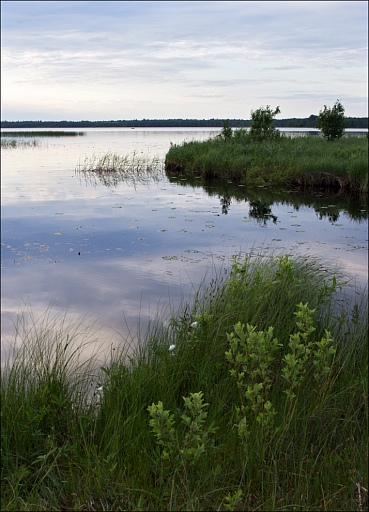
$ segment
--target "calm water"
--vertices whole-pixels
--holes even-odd
[[[102,155],[109,151],[125,155],[134,153],[147,158],[159,157],[163,159],[171,143],[179,143],[184,140],[205,139],[220,130],[202,129],[86,129],[83,137],[41,138],[39,147],[2,150],[2,203],[1,232],[2,254],[2,339],[10,339],[18,312],[28,303],[37,318],[52,304],[53,313],[68,311],[68,315],[89,315],[97,327],[102,327],[101,340],[107,343],[120,343],[130,330],[135,334],[139,320],[141,328],[170,302],[173,307],[196,290],[206,274],[209,280],[217,269],[226,268],[233,255],[241,253],[274,251],[278,253],[319,255],[336,263],[362,285],[367,282],[368,204],[351,203],[339,196],[305,198],[292,191],[285,191],[275,194],[265,190],[249,191],[230,183],[226,187],[206,186],[199,182],[189,183],[181,178],[168,178],[163,171],[153,180],[121,182],[114,186],[105,186],[95,179],[87,179],[75,169],[87,157]]]

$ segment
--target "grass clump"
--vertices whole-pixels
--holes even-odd
[[[92,157],[86,157],[83,163],[77,166],[76,171],[85,177],[87,181],[93,184],[100,183],[108,187],[117,186],[121,181],[132,183],[142,183],[151,180],[159,180],[162,173],[163,166],[161,160],[156,157],[151,158],[138,156],[135,151],[132,155],[126,155],[122,156],[111,152],[99,156],[94,154]]]
[[[1,149],[19,148],[32,147],[36,147],[39,145],[39,141],[35,139],[31,141],[25,141],[14,139],[5,138],[1,138]]]
[[[250,185],[289,186],[293,185],[305,188],[316,186],[362,192],[368,191],[368,142],[366,137],[350,137],[328,142],[321,137],[304,137],[294,138],[283,136],[257,141],[244,128],[236,131],[225,142],[223,137],[217,137],[204,141],[191,141],[178,145],[172,145],[166,156],[165,162],[167,173],[181,172],[190,176],[195,175],[223,181],[231,180]]]
[[[23,338],[23,348],[2,377],[2,510],[62,509],[81,510],[278,510],[364,510],[367,506],[368,479],[366,442],[368,421],[367,384],[367,298],[358,294],[352,303],[342,295],[343,277],[317,260],[278,256],[264,259],[251,257],[235,259],[225,277],[214,280],[173,316],[167,324],[154,323],[133,353],[122,346],[94,376],[98,395],[90,398],[91,367],[76,366],[74,357],[65,356],[65,331],[48,349],[50,332],[45,328]]]

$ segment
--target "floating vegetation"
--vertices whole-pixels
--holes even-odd
[[[2,131],[1,134],[2,137],[53,137],[74,136],[83,136],[86,132],[68,131],[57,131],[50,130],[46,131]]]
[[[29,141],[31,140],[25,141],[13,139],[3,138],[1,140],[1,148],[4,149],[14,148],[25,147],[35,147],[39,145],[39,141],[35,140],[36,139]]]
[[[138,156],[136,152],[131,155],[126,155],[122,156],[111,152],[109,152],[101,156],[95,155],[91,157],[86,157],[83,163],[77,165],[76,172],[84,175],[91,184],[96,185],[99,183],[109,187],[116,186],[122,182],[128,182],[133,184],[151,181],[159,181],[164,172],[162,160],[158,157]]]

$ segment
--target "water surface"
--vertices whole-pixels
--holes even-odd
[[[167,177],[163,171],[156,174],[155,179],[122,181],[114,186],[107,186],[76,171],[85,158],[102,155],[109,151],[123,155],[135,153],[149,159],[156,157],[163,159],[171,143],[179,143],[185,140],[204,139],[220,131],[216,129],[85,129],[85,135],[76,137],[42,138],[38,147],[11,148],[2,150],[2,217],[1,221],[2,265],[2,332],[5,338],[10,338],[17,314],[25,302],[30,304],[36,316],[43,313],[52,302],[52,310],[87,316],[105,329],[100,339],[117,344],[131,330],[135,333],[139,321],[143,330],[151,318],[169,302],[174,309],[181,299],[186,300],[207,275],[208,280],[220,269],[225,269],[235,254],[253,252],[317,255],[335,262],[354,279],[361,283],[367,281],[367,203],[332,194],[328,196],[305,197],[291,190],[276,193],[266,190],[247,191],[230,183],[225,186],[207,185],[198,181],[188,182],[182,177]]]

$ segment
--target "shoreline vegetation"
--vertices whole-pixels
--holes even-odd
[[[368,462],[367,443],[368,421],[368,304],[366,291],[356,289],[333,267],[313,257],[295,258],[285,255],[235,257],[231,265],[203,287],[166,322],[154,320],[145,336],[113,349],[103,368],[96,367],[93,357],[84,362],[80,357],[83,346],[93,341],[78,331],[78,323],[60,326],[47,315],[30,326],[17,324],[14,342],[20,346],[1,373],[1,510],[322,510],[366,510],[368,505]]]
[[[165,167],[167,174],[172,176],[181,174],[188,178],[200,178],[225,182],[232,182],[252,187],[294,187],[306,190],[318,187],[352,193],[366,193],[368,189],[368,137],[343,137],[337,140],[327,141],[322,137],[305,136],[301,137],[290,137],[283,135],[261,141],[255,141],[246,130],[241,128],[232,132],[225,138],[221,135],[210,138],[205,141],[190,141],[177,145],[171,145],[165,159]]]

